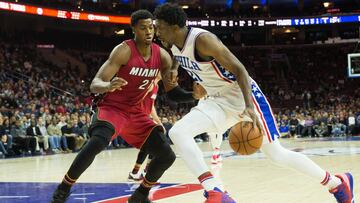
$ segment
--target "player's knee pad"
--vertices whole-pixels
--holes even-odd
[[[89,131],[89,133],[90,137],[94,136],[98,137],[103,138],[104,141],[108,144],[110,142],[113,135],[115,131],[116,130],[112,127],[111,127],[107,125],[98,124],[90,126]]]
[[[96,148],[99,148],[100,151],[107,147],[109,143],[111,140],[112,135],[114,134],[114,130],[106,126],[98,125],[92,128],[90,132],[91,133],[90,136],[89,144],[96,145]]]
[[[164,155],[163,155],[160,157],[158,157],[159,163],[158,163],[160,168],[165,169],[169,168],[174,162],[176,158],[176,157],[175,153],[171,150],[171,147],[170,150],[168,150],[164,151]]]

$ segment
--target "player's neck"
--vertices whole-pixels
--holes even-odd
[[[184,48],[182,47],[185,46],[185,42],[188,35],[189,30],[185,25],[185,27],[180,29],[179,32],[179,37],[176,37],[175,43],[174,44],[180,49]]]
[[[144,57],[149,56],[147,55],[151,54],[151,44],[148,44],[142,43],[136,40],[136,38],[133,40],[135,41],[135,45],[137,49],[141,56],[142,55]]]

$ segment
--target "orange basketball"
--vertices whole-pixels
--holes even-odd
[[[255,126],[253,127],[251,122],[240,122],[238,123],[232,127],[229,133],[229,143],[232,149],[236,152],[241,155],[249,155],[254,153],[260,148],[262,144],[263,136],[260,130]]]

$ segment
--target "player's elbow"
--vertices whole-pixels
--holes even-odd
[[[97,93],[96,90],[96,89],[93,81],[90,86],[90,92],[93,93]]]
[[[244,65],[240,63],[240,64],[235,65],[234,67],[236,67],[234,73],[237,78],[244,78],[249,77],[248,71],[246,69]]]
[[[95,94],[98,93],[99,93],[98,84],[97,86],[98,81],[97,83],[97,78],[94,78],[90,85],[90,92]]]

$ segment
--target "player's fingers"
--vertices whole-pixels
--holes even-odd
[[[178,61],[174,60],[173,59],[173,63],[171,67],[171,70],[175,70],[178,69],[179,64]]]
[[[252,124],[252,128],[258,127],[258,121],[256,115],[252,113],[249,114],[251,114]]]
[[[118,88],[127,85],[125,84],[121,81],[115,81],[111,83],[111,86],[114,87]]]
[[[111,84],[111,88],[112,88],[116,89],[121,87],[122,85],[119,83],[114,82],[114,83]]]
[[[261,125],[259,120],[257,120],[257,126],[261,133],[262,134],[264,134],[264,131],[262,125]]]
[[[128,83],[125,79],[121,78],[119,78],[119,82],[120,81],[122,85],[127,85]]]
[[[123,85],[129,84],[128,83],[125,79],[117,77],[114,77],[112,81],[110,82]]]
[[[171,82],[176,82],[177,80],[177,73],[172,73],[174,72],[170,73],[170,78]]]

